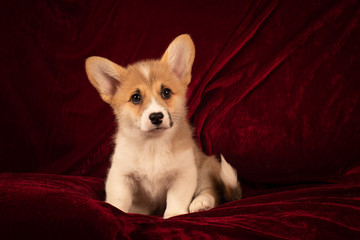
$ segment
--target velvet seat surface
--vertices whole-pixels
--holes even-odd
[[[114,0],[28,1],[4,1],[0,10],[1,37],[0,122],[0,239],[360,239],[360,2],[356,0],[286,1],[267,0],[227,1],[120,1]],[[84,67],[85,59],[91,56],[102,56],[124,66],[143,59],[159,58],[171,41],[182,33],[189,33],[195,43],[196,53],[191,82],[188,88],[188,117],[194,127],[194,137],[206,154],[223,155],[236,169],[243,186],[243,199],[218,206],[210,211],[183,215],[164,220],[159,216],[148,216],[124,213],[105,202],[104,181],[114,147],[113,138],[116,131],[115,119],[111,109],[99,96],[87,79]]]

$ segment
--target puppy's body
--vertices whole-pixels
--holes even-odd
[[[106,201],[126,212],[146,214],[164,214],[165,218],[187,213],[210,209],[224,200],[232,200],[240,198],[241,192],[235,170],[222,158],[221,164],[213,157],[205,156],[199,149],[192,138],[192,130],[187,120],[186,101],[186,90],[191,78],[191,69],[195,52],[191,38],[187,35],[181,35],[171,43],[161,60],[144,61],[129,66],[125,69],[108,60],[98,57],[92,57],[87,60],[86,67],[90,81],[99,92],[104,101],[110,104],[114,110],[118,123],[118,130],[115,140],[116,145],[106,183]]]

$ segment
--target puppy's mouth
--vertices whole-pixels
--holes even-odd
[[[170,128],[160,127],[162,126],[158,126],[154,128],[149,130],[148,132],[154,133],[155,132],[161,132],[166,130]]]
[[[161,132],[166,130],[172,128],[173,124],[173,123],[171,120],[170,123],[168,125],[162,124],[155,125],[153,128],[148,131],[149,132]]]

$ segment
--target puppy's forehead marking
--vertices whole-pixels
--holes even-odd
[[[159,104],[156,100],[157,99],[151,98],[151,100],[147,108],[147,111],[152,112],[164,112],[165,108],[164,110],[164,107]]]
[[[140,71],[145,78],[145,79],[149,80],[150,74],[150,70],[149,66],[144,64],[140,64],[139,67]]]

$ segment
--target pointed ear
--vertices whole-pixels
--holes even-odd
[[[193,63],[195,56],[195,49],[194,44],[191,38],[188,34],[183,34],[174,39],[169,46],[162,57],[161,61],[169,66],[174,74],[182,81],[188,85],[191,80],[191,71]]]
[[[127,71],[120,66],[116,64],[105,58],[99,57],[90,57],[86,60],[86,64],[85,64],[87,75],[91,84],[96,88],[102,98],[105,102],[110,103],[111,98],[115,93],[117,88],[120,84],[121,80],[121,76]]]

